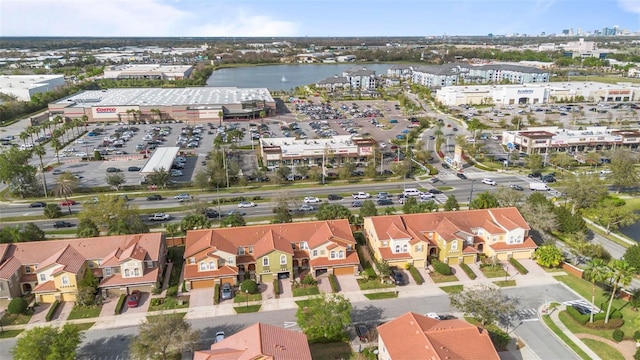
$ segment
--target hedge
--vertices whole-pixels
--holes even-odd
[[[173,297],[177,296],[178,290],[178,286],[176,285],[174,286],[168,287],[166,291],[166,296],[169,297]]]
[[[340,287],[339,286],[336,276],[333,274],[331,274],[328,276],[331,288],[333,293],[339,292]]]
[[[634,333],[633,339],[637,341],[640,341],[640,330],[636,330]]]
[[[467,275],[471,280],[475,280],[477,277],[477,276],[473,270],[467,265],[469,264],[461,263],[460,266],[462,269]]]
[[[609,322],[605,324],[604,320],[606,316],[606,312],[602,312],[594,314],[594,322],[592,323],[589,322],[590,318],[590,314],[580,314],[576,309],[571,306],[567,306],[566,310],[569,315],[577,322],[582,325],[590,328],[603,329],[612,329],[621,327],[624,323],[624,320],[622,318],[622,314],[618,311],[614,311],[610,314],[610,318]]]
[[[51,321],[52,318],[60,303],[60,301],[59,300],[55,300],[51,305],[45,317],[45,319],[47,322]]]
[[[621,342],[624,338],[624,332],[620,329],[615,329],[613,332],[612,336],[613,340],[617,342]]]
[[[452,271],[450,266],[449,265],[439,261],[432,261],[432,264],[436,272],[440,273],[442,275],[452,275]]]
[[[640,348],[638,348],[635,353],[634,356],[634,360],[640,360]]]
[[[424,279],[422,277],[420,273],[416,267],[410,264],[409,271],[417,285],[421,285],[424,283]]]
[[[125,302],[125,300],[127,296],[126,294],[121,294],[117,303],[114,311],[115,315],[119,315],[121,312]]]
[[[216,282],[214,289],[214,294],[213,301],[214,305],[215,305],[219,304],[220,300],[220,284],[217,284]]]
[[[280,294],[280,283],[279,279],[274,279],[273,282],[273,286],[275,298],[279,298]]]
[[[528,270],[516,259],[512,257],[510,259],[509,257],[509,262],[520,274],[524,275],[528,274]]]

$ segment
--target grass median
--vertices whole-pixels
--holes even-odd
[[[553,332],[571,349],[581,358],[585,360],[589,360],[591,359],[579,346],[569,339],[567,335],[562,332],[557,326],[549,317],[549,315],[543,315],[542,318],[545,323],[551,330]]]

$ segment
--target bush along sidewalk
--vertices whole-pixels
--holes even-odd
[[[424,279],[422,277],[420,273],[416,267],[410,264],[408,264],[407,267],[408,270],[417,285],[421,285],[424,283]]]
[[[334,274],[330,274],[328,278],[331,286],[332,292],[335,293],[339,292],[340,288],[336,277]]]
[[[509,262],[520,274],[525,275],[528,273],[528,270],[516,259],[512,257],[510,259],[509,257]]]
[[[60,301],[59,300],[55,300],[51,305],[45,317],[45,319],[47,322],[51,321],[52,318],[60,303]]]
[[[460,265],[461,269],[464,271],[471,280],[475,280],[477,277],[477,275],[475,273],[467,264],[463,263],[461,264]]]

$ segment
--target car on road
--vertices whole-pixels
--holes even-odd
[[[137,166],[130,166],[129,168],[128,166],[128,171],[131,172],[137,172],[141,170],[141,168]]]
[[[542,177],[541,180],[543,183],[551,183],[556,182],[556,180],[554,176],[548,175],[546,175]]]
[[[133,290],[127,297],[127,306],[130,308],[134,308],[138,306],[139,304],[141,294],[139,290]]]
[[[75,205],[78,203],[74,200],[66,200],[62,202],[61,201],[60,206],[66,206]]]
[[[428,313],[426,313],[425,316],[433,319],[439,320],[443,319],[436,313],[432,312]]]
[[[333,201],[338,200],[342,200],[343,198],[342,196],[335,194],[329,194],[327,198],[329,199],[327,200],[331,200]]]
[[[76,155],[74,156],[79,157],[86,157],[88,156],[86,152],[79,152],[74,154]]]
[[[222,331],[218,331],[220,332],[216,332],[215,339],[215,343],[218,343],[224,340],[225,336],[225,333]]]
[[[29,205],[30,208],[35,208],[46,207],[46,203],[44,202],[34,202]]]
[[[463,179],[468,179],[465,174],[461,173],[457,173],[456,176],[459,178],[465,180]]]
[[[164,213],[156,213],[154,214],[149,216],[148,219],[150,221],[166,221],[170,219],[172,217],[168,214]]]
[[[54,228],[63,228],[72,227],[76,225],[71,223],[70,223],[66,221],[55,221],[53,225]]]
[[[121,172],[121,169],[113,167],[110,167],[106,169],[106,172],[110,173]]]
[[[299,211],[313,211],[316,209],[312,205],[304,204],[299,207]]]
[[[224,283],[222,286],[221,291],[221,296],[222,300],[227,300],[232,298],[233,293],[231,287],[232,286],[228,283]]]
[[[381,206],[388,205],[392,205],[393,203],[392,199],[390,198],[382,198],[377,200],[377,205]]]
[[[353,207],[358,207],[356,208],[362,207],[364,202],[360,200],[355,200],[357,201],[353,201],[351,205]]]
[[[59,175],[63,173],[64,172],[60,169],[54,169],[52,172],[53,175]]]
[[[511,183],[510,188],[518,191],[522,191],[525,189],[521,186],[516,184],[512,184]]]
[[[303,201],[305,202],[303,203],[319,203],[322,201],[317,197],[305,197]]]
[[[497,184],[494,180],[486,178],[481,181],[484,185],[485,184],[492,186],[496,186]]]
[[[174,199],[181,201],[191,200],[192,198],[192,196],[187,193],[182,193],[175,196],[174,195]]]
[[[372,196],[368,193],[364,192],[356,192],[358,193],[353,193],[352,196],[353,199],[367,199],[371,197]]]
[[[539,172],[534,172],[527,175],[530,178],[538,178],[542,177],[542,174]]]
[[[376,196],[376,199],[380,199],[389,198],[392,196],[389,192],[383,191],[379,192],[378,193]]]
[[[238,204],[238,208],[249,208],[257,206],[256,204],[250,201],[243,201],[239,203]]]
[[[153,194],[147,197],[148,202],[149,201],[163,200],[162,199],[164,198],[159,194]]]
[[[204,213],[207,218],[219,218],[220,216],[219,212],[218,211],[214,209],[209,208],[207,209],[206,209]]]
[[[236,214],[241,216],[245,216],[246,214],[247,213],[236,210],[232,210],[222,215],[225,216],[232,216],[236,215]]]
[[[429,189],[427,192],[434,195],[438,194],[442,194],[443,192],[441,190],[435,189]]]

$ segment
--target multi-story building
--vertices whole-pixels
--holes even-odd
[[[130,290],[153,291],[161,277],[166,255],[166,245],[163,233],[146,233],[148,234],[125,235],[63,240],[0,244],[0,300],[7,300],[30,293],[35,293],[37,302],[50,303],[56,300],[65,301],[74,301],[78,291],[78,283],[83,278],[86,271],[91,271],[99,281],[99,288],[107,295],[127,294]]]
[[[351,90],[362,90],[364,91],[375,90],[377,86],[376,75],[375,70],[370,70],[366,68],[360,67],[350,69],[343,71],[343,76],[346,77],[350,84]]]
[[[193,66],[189,65],[172,65],[150,64],[127,64],[123,65],[116,65],[105,68],[103,77],[106,79],[116,79],[120,80],[125,79],[165,80],[172,80],[185,79],[190,77],[193,71]]]
[[[184,276],[188,289],[213,287],[217,283],[228,283],[235,284],[246,279],[253,279],[261,283],[271,281],[275,278],[291,278],[307,272],[315,276],[325,273],[340,275],[356,274],[358,268],[359,260],[350,226],[346,219],[338,220],[225,228],[208,229],[188,231],[186,238]]]
[[[480,253],[501,260],[506,260],[511,257],[519,259],[531,258],[537,246],[529,236],[529,226],[515,207],[505,208],[444,212],[368,217],[364,219],[364,233],[368,243],[378,260],[386,260],[391,265],[402,267],[406,264],[424,268],[432,257],[451,265],[478,261]]]

